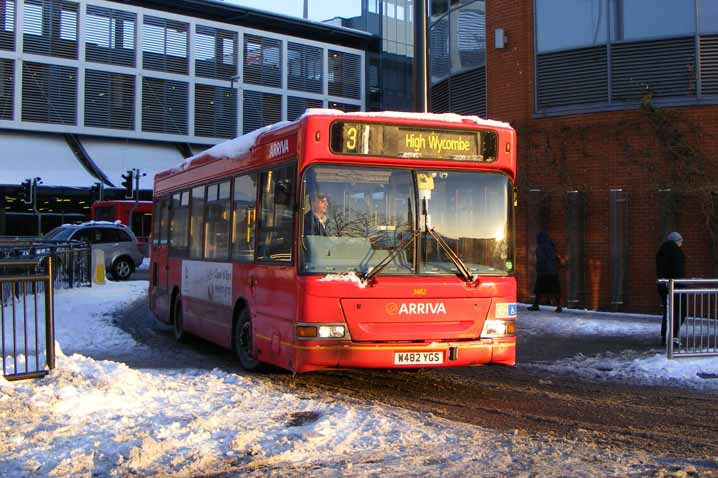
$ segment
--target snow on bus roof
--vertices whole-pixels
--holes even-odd
[[[468,120],[479,125],[507,128],[511,128],[510,124],[500,121],[484,119],[477,116],[464,116],[454,113],[419,113],[394,111],[372,112],[345,112],[335,109],[310,108],[306,110],[304,114],[294,121],[283,121],[266,126],[230,140],[225,141],[199,153],[183,160],[178,169],[181,171],[189,168],[193,161],[202,157],[210,156],[218,159],[237,157],[248,153],[260,135],[294,124],[309,116],[341,116],[348,115],[361,117],[421,120],[428,120],[455,123],[464,123]]]

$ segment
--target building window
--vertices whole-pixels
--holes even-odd
[[[92,5],[88,5],[85,26],[85,34],[86,56],[87,61],[128,66],[135,66],[135,36],[136,14]]]
[[[143,67],[148,69],[183,74],[188,74],[189,67],[188,54],[188,37],[189,27],[187,23],[149,16],[144,17],[142,48],[143,48]]]
[[[535,4],[536,12],[536,29],[537,52],[541,52],[605,44],[607,40],[607,0],[536,0]]]
[[[356,99],[360,99],[361,95],[361,56],[344,52],[329,50],[329,68],[328,73],[329,95]]]
[[[86,70],[85,81],[85,125],[94,127],[111,128],[130,130],[134,129],[134,123],[135,76],[92,70]]]
[[[73,67],[23,62],[22,108],[22,121],[76,125],[77,99],[77,70]]]
[[[237,40],[237,34],[234,32],[198,25],[194,39],[195,75],[202,77],[231,80],[237,73],[237,54],[236,50]]]
[[[232,138],[236,136],[237,130],[237,107],[235,89],[209,85],[196,84],[195,89],[195,135],[209,137]]]
[[[0,59],[0,119],[9,120],[13,120],[14,104],[14,63],[12,60]]]
[[[324,104],[322,100],[289,96],[287,99],[287,121],[293,121],[300,117],[307,109],[314,108],[322,108]]]
[[[323,52],[322,48],[288,42],[287,74],[288,78],[287,85],[289,89],[317,93],[323,93]]]
[[[25,0],[24,7],[24,52],[66,58],[77,59],[78,13],[78,4],[73,2],[60,0]]]
[[[244,40],[244,82],[254,84],[266,86],[278,87],[282,87],[282,78],[281,71],[282,61],[281,48],[282,40],[257,36],[255,35],[245,35]]]
[[[655,0],[612,0],[611,11],[612,41],[631,41],[664,37],[692,36],[695,32],[695,1]],[[703,1],[702,3],[715,3]]]
[[[282,103],[282,95],[245,90],[244,92],[243,119],[243,133],[247,133],[268,125],[281,121]]]
[[[15,2],[12,0],[0,0],[0,50],[15,50]]]
[[[188,135],[188,87],[187,83],[177,81],[153,78],[142,78],[142,130],[148,132],[154,132],[181,135]]]

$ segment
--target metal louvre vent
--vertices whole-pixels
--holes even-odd
[[[612,101],[639,101],[646,91],[651,91],[655,98],[679,96],[696,96],[694,37],[636,43],[611,45],[612,63],[611,67],[612,81]]]
[[[287,84],[289,89],[318,93],[322,93],[323,71],[323,53],[321,48],[289,42],[288,44],[287,63]]]
[[[293,121],[300,117],[308,108],[323,108],[323,100],[304,98],[288,96],[287,101],[287,121]]]
[[[432,86],[430,93],[430,97],[431,111],[435,113],[445,113],[450,111],[449,90],[449,79],[446,79]]]
[[[195,71],[197,76],[203,77],[229,80],[237,74],[237,33],[229,31],[200,25],[197,25],[194,40]]]
[[[195,84],[195,136],[234,138],[237,132],[237,109],[235,89],[207,85]]]
[[[86,70],[85,81],[85,126],[130,130],[134,129],[134,112],[135,80],[134,76],[122,74],[91,70]]]
[[[135,67],[135,42],[136,14],[88,4],[84,31],[85,35],[86,55],[86,61]]]
[[[182,22],[149,16],[145,16],[143,27],[143,67],[148,69],[183,74],[188,74],[189,69],[188,50],[188,40],[189,24]]]
[[[450,107],[450,111],[460,114],[467,115],[477,115],[482,117],[486,117],[486,74],[485,67],[482,67],[457,75],[451,77],[449,81]]]
[[[11,60],[2,59],[0,62],[0,119],[12,120],[14,111],[13,105],[14,91],[14,62]]]
[[[329,102],[329,109],[336,109],[345,112],[350,112],[361,111],[361,107],[358,105],[350,104],[335,102]]]
[[[16,5],[13,0],[0,0],[0,50],[15,50],[15,24],[16,12],[15,14]]]
[[[283,44],[281,40],[253,35],[245,35],[244,40],[244,82],[252,84],[275,87],[282,87],[282,74],[281,70],[282,60],[281,48]]]
[[[718,96],[718,36],[705,36],[701,37],[700,50],[701,72],[701,95]]]
[[[184,135],[188,135],[188,83],[154,78],[142,78],[142,131]]]
[[[23,31],[24,35],[24,52],[74,59],[78,57],[78,46],[77,42],[78,34],[78,3],[64,0],[25,0],[23,13],[24,17]]]
[[[608,98],[607,50],[605,46],[537,55],[537,74],[538,88],[537,109],[542,110],[546,108],[585,104],[606,103]]]
[[[76,125],[77,97],[77,69],[73,67],[24,62],[23,67],[22,102],[22,121]]]
[[[243,110],[243,133],[247,133],[267,125],[277,122],[281,120],[281,95],[254,91],[249,90],[245,90],[243,97],[244,101]]]
[[[361,95],[361,87],[360,83],[361,73],[361,58],[359,55],[329,50],[328,75],[328,83],[329,95],[356,99],[360,99]]]

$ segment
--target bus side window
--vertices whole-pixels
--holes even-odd
[[[161,205],[160,230],[159,239],[161,244],[166,245],[168,242],[169,224],[170,220],[169,215],[169,198],[167,198],[162,200]]]
[[[254,260],[256,211],[257,177],[256,173],[234,178],[234,184],[232,214],[232,257],[239,262],[250,262]]]
[[[204,258],[212,260],[227,260],[229,253],[229,232],[231,198],[230,197],[230,182],[227,181],[219,184],[214,184],[207,187],[206,216],[205,235]]]
[[[203,253],[204,229],[205,229],[204,220],[205,190],[205,186],[199,186],[191,189],[190,214],[190,231],[189,235],[190,239],[189,249],[190,257],[194,259],[202,259]]]
[[[152,244],[155,246],[159,244],[160,227],[161,209],[161,202],[160,198],[155,198],[153,218],[154,223],[152,230]]]
[[[293,237],[294,199],[295,166],[293,165],[262,173],[261,197],[260,201],[261,207],[261,214],[259,226],[258,248],[257,257],[262,260],[292,262]]]
[[[172,214],[172,220],[170,226],[170,235],[169,239],[170,247],[170,254],[174,256],[186,256],[188,246],[189,208],[189,191],[185,191],[180,193],[179,192],[172,195],[172,204],[171,208]]]

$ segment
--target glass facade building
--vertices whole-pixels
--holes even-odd
[[[430,31],[429,35],[430,59],[430,96],[431,112],[449,112],[486,117],[487,113],[486,37],[486,0],[430,0]]]
[[[535,0],[535,37],[536,113],[550,115],[621,108],[634,105],[647,95],[665,105],[682,105],[714,103],[718,94],[718,70],[715,66],[718,59],[718,2],[710,0],[689,0],[677,2],[668,0]]]

